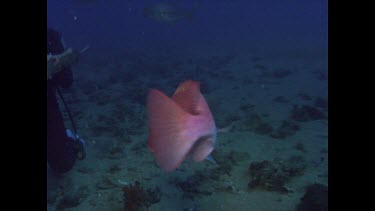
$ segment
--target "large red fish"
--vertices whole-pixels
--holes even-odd
[[[181,163],[187,155],[191,155],[194,161],[198,162],[204,160],[212,151],[215,145],[217,132],[214,120],[207,103],[200,91],[200,83],[195,81],[188,80],[180,84],[171,98],[167,96],[158,90],[152,88],[149,92],[147,106],[149,118],[149,130],[148,147],[154,155],[157,164],[164,170],[168,172],[174,171]]]

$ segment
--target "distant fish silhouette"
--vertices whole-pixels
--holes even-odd
[[[184,18],[191,19],[195,8],[191,9],[193,10],[188,10],[180,8],[168,3],[162,2],[160,2],[153,5],[144,8],[144,16],[147,17],[151,18],[157,21],[167,23],[174,23]]]
[[[200,83],[195,81],[188,80],[180,84],[171,98],[156,89],[149,90],[147,106],[149,118],[149,130],[148,147],[154,155],[157,164],[164,170],[168,172],[174,171],[188,155],[191,155],[194,161],[199,162],[205,159],[213,151],[216,141],[216,135],[217,131],[215,123],[207,103],[200,91]]]

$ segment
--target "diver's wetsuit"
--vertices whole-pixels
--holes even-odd
[[[62,116],[56,96],[56,89],[58,85],[64,88],[68,88],[72,84],[73,80],[72,69],[67,68],[55,74],[54,74],[52,79],[47,80],[47,161],[50,167],[55,171],[59,173],[64,173],[70,170],[73,166],[76,160],[76,156],[72,146],[72,140],[67,135]],[[53,29],[47,28],[47,53],[55,54],[59,54],[63,52],[64,48],[61,41],[61,37],[59,33]]]

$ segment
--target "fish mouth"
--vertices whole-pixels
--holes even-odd
[[[199,162],[203,160],[212,152],[215,147],[215,136],[211,135],[204,135],[206,136],[202,136],[198,139],[195,142],[191,148],[188,153],[188,156],[193,158],[192,159],[196,162]]]

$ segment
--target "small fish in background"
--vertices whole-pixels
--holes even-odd
[[[200,82],[189,80],[181,83],[171,98],[158,90],[152,88],[149,92],[147,102],[147,106],[149,121],[149,128],[148,147],[153,154],[158,165],[167,172],[174,171],[183,161],[189,154],[195,162],[200,162],[208,157],[215,147],[217,131],[213,117],[206,101],[200,91]]]
[[[100,0],[72,0],[73,3],[85,5],[86,4],[91,4],[96,3]]]
[[[150,18],[151,18],[157,21],[165,23],[175,23],[185,18],[189,20],[191,20],[191,19],[196,8],[197,7],[193,7],[193,9],[189,10],[180,8],[169,3],[161,2],[152,5],[144,8],[144,16]]]

